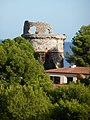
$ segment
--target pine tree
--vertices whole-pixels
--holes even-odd
[[[78,66],[90,66],[90,25],[86,26],[82,26],[78,32],[76,34],[72,40],[73,47],[72,45],[71,47],[71,49],[73,53],[71,56],[69,53],[66,53],[66,60],[71,64],[76,64]]]

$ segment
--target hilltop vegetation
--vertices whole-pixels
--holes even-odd
[[[76,84],[73,83],[68,86],[64,87],[53,88],[53,86],[52,82],[49,77],[45,72],[43,67],[34,57],[34,51],[31,45],[28,41],[21,37],[18,37],[12,40],[8,39],[7,39],[3,41],[0,45],[0,119],[3,120],[89,120],[90,118],[90,86],[83,86],[85,85],[80,83]]]

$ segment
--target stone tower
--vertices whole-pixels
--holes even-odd
[[[63,34],[54,34],[51,32],[52,28],[51,25],[47,24],[48,23],[38,22],[33,22],[25,21],[24,24],[22,37],[23,37],[30,41],[30,42],[34,48],[35,52],[40,54],[39,60],[45,65],[45,69],[58,68],[63,67],[64,55],[64,41],[66,38],[67,37]],[[36,27],[35,33],[32,33],[32,27]]]

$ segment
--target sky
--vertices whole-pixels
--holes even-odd
[[[12,39],[18,36],[21,36],[22,32],[23,34],[23,29],[24,21],[27,20],[35,22],[39,21],[40,22],[46,22],[52,25],[53,29],[52,30],[53,33],[58,34],[66,34],[67,38],[66,40],[67,42],[72,40],[72,39],[75,35],[76,32],[84,25],[89,25],[90,23],[90,0],[0,0],[0,39],[4,39],[8,38]]]

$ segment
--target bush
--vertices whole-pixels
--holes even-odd
[[[65,86],[54,89],[49,92],[49,97],[52,102],[52,103],[54,106],[52,117],[55,120],[89,120],[90,118],[90,89],[89,87],[85,87],[83,84],[79,83],[79,84],[72,83],[68,86]]]
[[[16,120],[44,120],[48,119],[49,120],[50,118],[50,114],[51,116],[50,112],[52,108],[52,106],[49,99],[46,95],[41,88],[37,89],[34,89],[34,88],[30,86],[27,86],[23,85],[25,86],[18,85],[16,86],[12,85],[8,86],[10,87],[4,88],[4,85],[0,85],[0,118],[2,118],[2,120],[11,120],[9,119]]]
[[[61,99],[65,101],[65,100],[69,100],[70,102],[71,99],[75,99],[80,103],[85,103],[89,105],[90,107],[90,89],[89,88],[84,86],[84,85],[80,83],[78,84],[72,83],[68,86],[62,87],[60,85],[60,87],[53,90],[49,93],[50,98],[53,104],[54,103],[59,103],[57,102]]]
[[[61,98],[58,104],[55,104],[54,115],[53,113],[54,117],[53,115],[54,119],[59,120],[89,120],[90,118],[90,107],[86,104],[85,103],[81,104],[76,100],[74,99],[69,100],[71,101],[67,100],[63,101]]]
[[[90,85],[90,76],[89,78],[81,79],[80,80],[81,83],[84,83],[85,87],[86,86]]]

